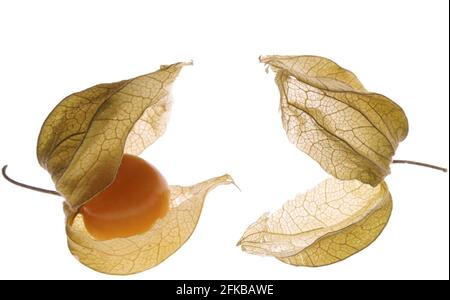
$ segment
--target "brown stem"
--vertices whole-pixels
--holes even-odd
[[[31,190],[40,192],[54,195],[61,196],[57,191],[45,189],[29,185],[16,181],[11,178],[6,174],[6,170],[8,166],[9,165],[4,165],[2,169],[2,173],[3,177],[11,183]]]
[[[413,161],[407,160],[393,160],[392,163],[398,163],[409,164],[421,166],[430,168],[438,170],[445,172],[447,172],[447,168],[441,167],[438,166],[425,163]]]

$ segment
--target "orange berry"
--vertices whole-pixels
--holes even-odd
[[[167,213],[169,209],[170,192],[166,181],[156,168],[141,158],[134,155],[124,154],[123,158],[115,179],[110,186],[101,192],[80,208],[87,231],[97,240],[105,240],[122,237],[127,237],[146,232],[150,229],[157,219],[164,217]]]

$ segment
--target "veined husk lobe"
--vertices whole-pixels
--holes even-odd
[[[192,64],[183,62],[165,66],[154,72],[130,79],[108,84],[100,84],[79,92],[73,93],[61,101],[48,116],[43,125],[38,139],[37,152],[38,161],[51,175],[57,190],[65,199],[70,210],[75,211],[99,192],[105,189],[114,179],[122,158],[123,153],[137,155],[161,136],[165,130],[171,105],[170,96],[170,88],[184,65]]]
[[[290,141],[320,164],[323,169],[335,177],[344,180],[357,179],[376,187],[390,172],[390,165],[394,154],[400,142],[407,137],[408,129],[408,122],[406,116],[401,107],[388,98],[380,94],[368,92],[354,74],[328,59],[315,56],[274,56],[260,57],[261,62],[268,64],[276,74],[275,80],[280,92],[280,106],[283,126]]]
[[[193,232],[199,220],[205,198],[209,192],[218,186],[233,183],[231,176],[225,175],[218,177],[212,178],[190,186],[170,186],[170,208],[166,216],[157,220],[155,224],[146,232],[125,238],[118,238],[100,241],[93,238],[85,228],[82,215],[73,212],[65,208],[67,218],[66,227],[68,246],[72,254],[83,264],[99,272],[117,275],[127,275],[143,271],[159,264],[179,249],[189,238]]]
[[[293,199],[288,201],[278,210],[273,213],[266,213],[248,227],[238,244],[245,251],[251,254],[272,256],[288,264],[299,266],[323,266],[343,260],[364,249],[376,239],[386,226],[392,211],[392,198],[385,181],[374,187],[356,180],[341,180],[330,178],[303,194],[299,194]]]

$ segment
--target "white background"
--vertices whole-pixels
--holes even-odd
[[[311,188],[328,176],[313,160],[289,143],[282,128],[278,108],[278,91],[271,74],[267,75],[258,60],[260,54],[311,54],[325,56],[356,73],[368,90],[385,94],[403,107],[410,121],[410,134],[397,150],[396,159],[411,159],[448,166],[449,90],[449,26],[448,1],[229,1],[1,1],[0,6],[0,79],[1,85],[0,164],[9,164],[9,174],[15,178],[34,185],[51,188],[50,175],[38,165],[35,155],[36,140],[42,123],[52,108],[66,95],[101,82],[111,82],[150,72],[165,64],[194,59],[194,66],[183,69],[174,87],[173,113],[166,134],[141,155],[157,166],[171,184],[191,184],[213,176],[230,173],[241,188],[241,193],[231,186],[219,187],[208,196],[198,227],[191,238],[179,251],[155,268],[133,276],[117,277],[96,273],[77,262],[67,250],[61,199],[19,188],[0,179],[0,278],[61,278],[206,279],[449,279],[449,191],[448,174],[414,166],[394,165],[387,181],[393,196],[394,206],[392,217],[382,235],[367,249],[340,263],[316,269],[290,266],[269,257],[252,256],[241,251],[235,244],[247,226],[266,211],[275,209],[295,194]]]

